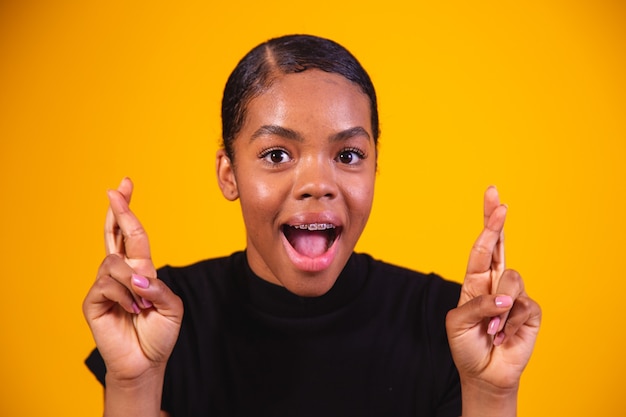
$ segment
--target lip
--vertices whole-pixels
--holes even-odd
[[[314,224],[332,224],[337,231],[336,238],[328,249],[321,255],[313,258],[300,254],[295,250],[287,239],[282,229],[280,233],[282,242],[288,257],[294,266],[301,271],[313,273],[322,271],[328,268],[336,258],[340,241],[342,237],[343,223],[339,220],[337,216],[330,212],[323,212],[321,213],[304,213],[295,215],[289,218],[289,220],[281,225],[281,229],[284,226],[296,226]]]
[[[331,224],[338,228],[342,227],[343,225],[342,221],[334,213],[327,211],[316,213],[301,213],[291,216],[287,221],[283,222],[281,226],[284,225],[295,226],[307,224],[323,223],[327,224]]]

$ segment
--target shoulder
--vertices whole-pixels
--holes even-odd
[[[426,311],[437,311],[441,314],[446,312],[452,308],[456,307],[460,294],[461,285],[457,282],[445,279],[436,273],[425,273],[375,259],[367,254],[355,254],[358,264],[367,264],[369,286],[376,292],[392,297],[398,302],[404,299],[418,302],[419,306]]]
[[[225,290],[234,284],[234,276],[241,275],[245,269],[245,256],[244,252],[236,252],[228,256],[203,260],[186,266],[175,266],[167,265],[160,268],[157,272],[157,276],[177,294],[183,296],[187,294],[198,294],[205,293],[206,290],[215,291],[220,289]]]
[[[175,278],[191,278],[208,273],[216,274],[228,272],[235,266],[243,262],[245,256],[244,252],[240,251],[227,256],[202,260],[186,266],[179,266],[165,265],[157,270],[159,278],[165,280]]]
[[[378,260],[367,254],[360,253],[354,255],[360,265],[366,262],[370,277],[376,284],[392,285],[409,286],[437,292],[450,293],[458,297],[461,285],[459,283],[446,279],[435,273],[426,273]]]
[[[217,258],[205,259],[189,265],[179,266],[165,265],[158,269],[157,274],[159,278],[165,281],[176,279],[192,279],[200,277],[213,276],[227,273],[231,273],[236,269],[245,265],[245,256],[244,252],[236,252],[231,255]]]

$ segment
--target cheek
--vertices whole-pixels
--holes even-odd
[[[258,175],[250,174],[245,181],[239,183],[240,202],[246,222],[255,219],[262,218],[266,223],[268,218],[274,218],[273,213],[277,211],[280,206],[280,202],[284,200],[279,187],[275,181],[268,181]]]
[[[348,187],[347,188],[346,193],[349,207],[351,212],[355,214],[364,221],[368,218],[373,204],[374,186],[374,180],[369,181],[363,181]]]
[[[272,201],[271,200],[275,194],[272,192],[272,188],[269,183],[258,181],[254,182],[250,181],[243,189],[240,193],[242,198],[250,204],[261,204],[264,202]],[[258,208],[262,209],[263,205]]]

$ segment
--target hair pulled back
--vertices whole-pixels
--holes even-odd
[[[269,40],[257,46],[242,58],[229,77],[225,87],[222,103],[222,128],[223,146],[228,156],[233,159],[233,141],[244,123],[247,107],[250,101],[270,87],[273,81],[281,75],[301,72],[311,69],[318,69],[326,72],[339,74],[359,86],[363,93],[370,97],[371,125],[375,143],[377,143],[379,135],[379,125],[376,93],[370,77],[358,61],[347,49],[335,42],[324,38],[308,35],[288,35]]]

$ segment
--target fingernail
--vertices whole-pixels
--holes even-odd
[[[137,304],[133,301],[133,302],[131,306],[132,309],[135,314],[140,314],[141,310]]]
[[[498,346],[502,344],[505,338],[505,336],[504,332],[499,332],[495,337],[493,342],[494,346]]]
[[[147,278],[137,274],[132,274],[132,280],[133,284],[140,288],[141,288],[145,289],[149,287],[149,281]]]
[[[497,307],[503,308],[510,307],[513,303],[512,297],[508,296],[497,296],[495,299],[495,303]]]
[[[497,333],[500,323],[500,319],[499,317],[495,317],[490,320],[487,333],[491,335],[495,335]]]
[[[144,308],[149,308],[153,306],[153,304],[148,300],[142,297],[141,299],[142,305],[143,303]]]

